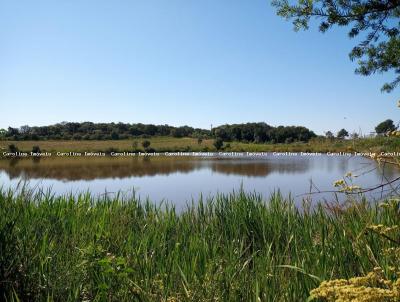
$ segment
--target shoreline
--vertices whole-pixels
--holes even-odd
[[[219,150],[215,148],[213,139],[208,139],[198,143],[197,139],[188,137],[183,138],[163,137],[154,137],[148,140],[151,144],[145,148],[141,147],[145,140],[140,138],[132,140],[76,141],[72,140],[48,141],[0,141],[0,158],[32,157],[36,158],[53,157],[58,157],[105,156],[115,157],[120,156],[133,157],[139,154],[145,156],[158,156],[162,155],[175,156],[187,155],[212,156],[216,153],[221,156],[242,157],[251,154],[255,157],[261,157],[272,153],[276,153],[285,156],[297,154],[311,156],[318,156],[324,154],[331,156],[349,156],[358,155],[370,157],[374,156],[393,157],[400,157],[400,138],[390,137],[363,138],[354,140],[342,140],[314,139],[307,142],[296,142],[288,144],[260,144],[251,142],[247,143],[234,141],[230,142],[225,142]]]
[[[109,153],[100,151],[98,152],[75,152],[71,151],[67,152],[25,152],[21,151],[15,152],[9,152],[5,151],[0,154],[0,159],[30,159],[53,158],[107,158],[133,158],[156,157],[163,157],[167,158],[182,157],[211,158],[232,158],[236,159],[245,158],[249,159],[279,157],[318,157],[322,156],[333,157],[358,157],[375,158],[379,157],[392,158],[400,157],[400,152],[388,152],[382,151],[378,153],[376,152],[359,152],[355,151],[351,152],[271,152],[238,152],[234,151],[230,152],[221,151],[215,152],[197,152],[193,151],[185,152],[177,151],[179,152],[143,152],[141,151],[137,152],[133,151],[111,152]]]

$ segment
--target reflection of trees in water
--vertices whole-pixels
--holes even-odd
[[[217,173],[229,175],[264,177],[271,173],[288,174],[303,173],[317,168],[329,171],[335,168],[342,170],[345,174],[350,167],[348,159],[336,160],[332,158],[293,158],[289,157],[268,159],[230,158],[186,158],[182,157],[172,158],[161,157],[157,158],[144,157],[124,158],[49,158],[34,161],[30,159],[20,159],[0,160],[0,170],[6,172],[11,179],[53,179],[69,181],[76,180],[88,180],[110,178],[141,177],[145,176],[168,175],[174,173],[189,173],[196,170],[209,169]],[[389,180],[399,174],[391,167],[385,167],[385,175]],[[374,163],[369,164],[358,162],[355,166],[359,167],[364,171],[376,167]],[[372,172],[378,179],[382,172],[377,169]]]
[[[125,158],[114,159],[110,158],[84,159],[68,158],[70,159],[43,159],[39,161],[34,161],[26,159],[16,160],[6,160],[0,161],[0,169],[6,172],[10,179],[22,178],[25,179],[52,179],[72,181],[73,180],[89,180],[107,178],[118,178],[163,175],[168,175],[174,173],[188,173],[195,170],[208,169],[218,173],[248,176],[266,176],[272,172],[287,173],[294,173],[303,172],[308,169],[308,161],[291,162],[244,159],[211,159],[189,158],[147,158]]]
[[[0,169],[6,172],[11,179],[19,178],[30,179],[35,178],[65,180],[89,180],[107,178],[122,178],[134,176],[140,177],[143,176],[166,175],[177,172],[187,173],[197,168],[192,162],[178,161],[153,161],[149,159],[139,159],[115,160],[107,158],[102,160],[80,159],[62,160],[52,159],[41,160],[39,164],[26,160],[20,160],[17,164],[14,162],[6,165],[2,162],[0,165]]]
[[[288,161],[274,160],[270,161],[264,160],[248,160],[238,159],[234,160],[230,159],[231,160],[217,160],[209,161],[207,165],[215,172],[230,175],[255,176],[266,176],[271,173],[275,172],[288,174],[289,173],[299,173],[307,171],[309,167],[309,162],[300,160],[296,161]]]

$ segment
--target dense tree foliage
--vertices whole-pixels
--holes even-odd
[[[337,133],[337,137],[341,139],[343,139],[348,136],[349,136],[349,135],[348,131],[343,128],[344,129],[342,129]]]
[[[126,139],[136,137],[167,136],[182,137],[210,137],[210,131],[186,126],[179,127],[175,127],[167,125],[138,124],[116,123],[99,123],[85,122],[81,123],[71,122],[65,122],[49,126],[31,127],[26,125],[19,128],[10,128],[2,135],[9,140],[44,140],[48,139],[53,140],[106,140],[113,139],[111,140]]]
[[[212,129],[212,135],[225,141],[239,141],[246,142],[267,143],[265,142],[274,143],[288,143],[300,141],[305,142],[316,136],[315,133],[304,127],[298,126],[283,126],[273,127],[265,123],[248,123],[244,124],[223,125]]]
[[[393,81],[384,85],[381,90],[389,92],[395,88],[400,82],[400,1],[396,0],[309,0],[273,0],[272,3],[277,9],[277,14],[285,18],[292,20],[296,30],[304,29],[308,29],[310,19],[315,18],[319,20],[319,29],[322,33],[334,26],[346,26],[350,27],[348,34],[351,39],[361,34],[363,41],[353,48],[350,54],[350,58],[357,61],[359,65],[355,72],[362,75],[369,75],[375,73],[381,73],[391,71],[396,75]]]
[[[151,144],[152,143],[148,140],[144,140],[142,143],[142,145],[145,150],[149,148]]]
[[[0,139],[2,139],[6,136],[7,132],[5,129],[0,129]]]
[[[334,138],[334,134],[330,131],[329,131],[325,132],[325,134],[326,138],[331,139],[332,139]]]
[[[377,134],[381,134],[385,133],[389,131],[393,131],[396,130],[396,126],[394,125],[393,120],[389,119],[388,119],[378,124],[375,128],[375,130]]]
[[[113,123],[95,123],[87,122],[79,123],[66,122],[49,126],[31,127],[26,125],[19,128],[9,128],[4,134],[4,138],[8,140],[113,140],[135,138],[147,138],[155,136],[190,137],[197,138],[200,145],[203,138],[217,138],[223,141],[234,141],[264,143],[289,143],[299,141],[307,141],[311,138],[316,136],[313,132],[304,127],[296,126],[285,126],[273,127],[265,123],[249,123],[243,124],[223,125],[209,130],[194,128],[188,126],[176,127],[165,125]]]
[[[217,137],[214,141],[214,143],[213,144],[216,149],[219,150],[223,147],[223,140],[221,138]]]

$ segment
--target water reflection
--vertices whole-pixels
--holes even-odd
[[[218,158],[207,159],[178,157],[174,158],[166,157],[159,157],[155,158],[145,157],[123,158],[104,158],[49,158],[36,160],[28,159],[22,159],[0,160],[0,170],[4,171],[10,179],[54,179],[66,181],[79,180],[89,180],[109,178],[141,177],[145,176],[166,175],[174,173],[189,173],[196,170],[205,169],[209,169],[216,173],[220,173],[228,175],[238,175],[252,177],[264,177],[272,172],[287,173],[302,173],[310,168],[311,161],[307,160],[300,161],[298,160],[272,161],[265,159],[240,159]]]
[[[29,181],[32,186],[51,187],[55,193],[81,192],[87,190],[95,194],[101,194],[105,192],[130,191],[133,187],[141,197],[148,197],[156,202],[165,199],[178,204],[183,204],[192,198],[197,199],[200,194],[213,196],[217,193],[229,193],[243,185],[245,190],[258,192],[266,196],[278,189],[285,194],[290,193],[294,196],[309,192],[310,180],[322,191],[333,189],[332,183],[341,178],[351,170],[355,176],[354,184],[359,185],[363,188],[368,188],[399,176],[399,170],[389,166],[379,166],[374,162],[368,159],[360,157],[330,157],[326,156],[310,157],[277,157],[269,156],[257,158],[232,158],[166,157],[154,157],[112,158],[108,157],[92,158],[44,158],[39,160],[25,159],[6,159],[0,160],[0,186],[14,187],[21,181]],[[332,194],[322,194],[315,197],[319,199],[331,198]]]

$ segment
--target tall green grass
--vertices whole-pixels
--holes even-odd
[[[33,192],[28,190],[15,191],[2,189],[0,195],[0,300],[19,301],[246,301],[305,301],[311,289],[318,286],[321,280],[364,275],[378,264],[385,269],[391,265],[389,258],[380,252],[391,244],[366,230],[368,225],[382,223],[390,225],[399,220],[399,209],[383,208],[365,201],[350,204],[346,207],[319,205],[313,208],[296,208],[293,202],[284,198],[278,193],[265,200],[258,194],[240,191],[229,195],[220,195],[206,201],[200,200],[179,213],[171,206],[156,206],[150,203],[122,197],[96,197],[86,194],[56,197],[50,193]]]

